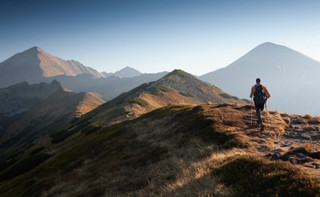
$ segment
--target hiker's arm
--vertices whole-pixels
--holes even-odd
[[[270,98],[271,96],[269,92],[265,86],[264,89],[264,90],[267,96],[267,98]]]
[[[251,89],[250,97],[251,99],[254,94],[255,90],[254,85]]]

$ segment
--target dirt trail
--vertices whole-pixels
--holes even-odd
[[[309,153],[320,153],[320,122],[318,117],[282,114],[278,112],[272,111],[264,112],[263,117],[266,128],[261,132],[258,127],[251,127],[251,119],[250,110],[246,110],[243,119],[249,127],[244,129],[244,134],[248,136],[251,142],[261,154],[266,156],[267,158],[276,160],[281,159],[295,164],[314,177],[320,179],[320,158],[310,157]],[[291,154],[297,148],[302,150],[303,153]],[[256,121],[255,115],[253,113],[253,123],[257,122]],[[308,152],[304,154],[305,149]]]

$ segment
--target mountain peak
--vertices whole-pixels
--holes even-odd
[[[190,81],[190,82],[194,81],[198,81],[199,80],[192,75],[191,74],[184,71],[180,69],[176,69],[166,75],[161,79],[160,78],[160,82],[162,80],[167,80],[179,82],[178,81],[182,82],[180,81]]]
[[[32,47],[22,52],[23,53],[29,53],[27,52],[32,53],[41,53],[46,52],[44,50],[37,46],[33,46],[35,47]]]
[[[58,81],[59,80],[54,79],[50,84],[50,86],[54,89],[61,90],[59,91],[71,92],[71,91],[64,87],[65,86]]]
[[[298,52],[283,45],[277,44],[270,42],[266,42],[257,46],[247,53],[255,56],[259,54],[262,56],[272,55],[273,56],[282,56],[279,54],[290,54],[294,56],[298,53],[300,54],[302,54]],[[258,57],[261,58],[263,57]],[[269,56],[268,58],[270,58]]]
[[[37,82],[35,83],[41,82],[44,76],[46,78],[60,75],[71,76],[75,76],[80,74],[84,74],[88,73],[97,78],[102,77],[102,75],[97,71],[89,67],[87,67],[76,61],[67,61],[52,55],[48,53],[39,47],[37,45],[22,52],[16,54],[4,61],[0,63],[0,87],[5,87],[22,81]]]
[[[265,42],[257,46],[269,46],[267,45],[271,46],[271,45],[275,46],[279,46],[280,45],[270,42]]]
[[[114,73],[114,77],[115,76],[122,78],[128,78],[138,76],[142,74],[141,72],[131,67],[127,66],[126,67]]]
[[[167,75],[168,76],[170,76],[175,75],[184,77],[189,76],[193,76],[188,73],[180,69],[176,69],[174,70]]]

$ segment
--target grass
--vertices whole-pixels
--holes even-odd
[[[13,178],[30,170],[41,164],[43,162],[51,157],[51,155],[45,153],[41,153],[41,154],[32,155],[21,161],[13,165],[6,171],[0,175],[0,181],[2,181]]]
[[[164,85],[158,84],[155,88],[156,91],[168,92],[172,89],[169,87]]]
[[[52,144],[56,144],[61,142],[63,141],[74,134],[80,130],[77,130],[77,128],[73,128],[75,127],[64,130],[53,133],[50,137],[52,138],[51,142]]]
[[[217,123],[213,120],[208,119],[204,116],[202,107],[178,106],[170,106],[149,112],[134,120],[122,122],[106,128],[101,129],[86,136],[80,141],[31,171],[23,176],[20,176],[7,186],[4,193],[3,187],[0,191],[8,196],[16,194],[16,192],[29,193],[36,190],[40,186],[48,192],[55,183],[55,179],[45,177],[62,177],[62,182],[67,183],[79,179],[86,180],[91,182],[96,180],[88,179],[87,175],[77,175],[75,169],[81,169],[90,172],[90,177],[97,177],[101,176],[101,172],[110,172],[116,181],[117,177],[125,177],[125,180],[117,181],[115,183],[102,181],[107,190],[115,186],[123,193],[133,192],[149,186],[149,184],[146,180],[154,174],[154,170],[163,168],[160,164],[159,167],[150,167],[167,160],[171,160],[172,150],[178,150],[176,154],[183,158],[183,152],[197,139],[206,146],[216,146],[216,144],[220,144],[225,147],[231,147],[230,141],[235,140],[234,136],[224,132],[222,129],[215,129]],[[163,185],[168,181],[175,181],[175,175],[171,173],[162,176],[163,178],[158,184]],[[208,153],[201,153],[196,150],[190,152],[190,155],[196,155],[195,159],[200,159],[206,156]],[[33,176],[38,177],[38,181],[30,186],[20,185],[17,182],[33,182]],[[74,125],[70,130],[76,130],[80,129],[79,125]],[[89,125],[83,122],[84,128],[92,129]],[[191,150],[197,146],[190,146]],[[96,187],[103,187],[99,183]],[[40,195],[39,191],[33,194]],[[65,190],[62,186],[59,190]]]
[[[219,94],[219,95],[224,98],[230,98],[228,99],[232,98],[232,96],[226,93],[223,93]]]
[[[45,150],[45,147],[41,146],[42,147],[39,147],[30,152],[30,156],[33,155],[34,155],[41,152],[41,151]]]
[[[179,94],[180,94],[187,97],[193,97],[195,96],[189,93],[179,92]]]
[[[223,93],[219,94],[219,95],[224,98],[231,99],[231,98],[237,100],[239,100],[239,98],[228,94],[226,93]]]
[[[135,103],[143,107],[146,107],[150,104],[148,102],[141,98],[134,98],[129,102],[134,103]]]
[[[89,196],[95,194],[99,196],[172,196],[261,196],[300,195],[308,196],[319,193],[318,184],[292,166],[284,163],[277,163],[242,155],[246,155],[249,147],[248,140],[241,137],[238,130],[246,126],[242,118],[243,114],[237,114],[233,105],[220,105],[182,106],[169,106],[155,110],[130,121],[126,121],[103,128],[92,126],[91,120],[74,125],[68,129],[74,129],[91,135],[83,135],[81,140],[74,142],[51,158],[29,171],[0,186],[0,193],[4,196],[15,196],[19,195],[30,196]],[[53,146],[59,146],[67,142],[65,142]]]
[[[307,175],[300,172],[300,170],[290,164],[282,162],[271,162],[264,159],[259,159],[249,156],[241,156],[227,163],[218,170],[218,174],[221,178],[221,181],[227,185],[232,187],[235,191],[235,196],[315,196],[320,195],[320,186],[318,182],[312,179]]]

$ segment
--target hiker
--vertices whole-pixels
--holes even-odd
[[[254,95],[253,101],[254,100],[256,112],[257,117],[258,121],[257,119],[258,127],[259,125],[262,132],[264,128],[264,126],[261,116],[261,112],[263,111],[264,107],[265,104],[268,98],[270,98],[270,94],[266,87],[261,84],[261,82],[260,78],[258,78],[256,79],[256,83],[251,89],[250,97],[251,99]]]

